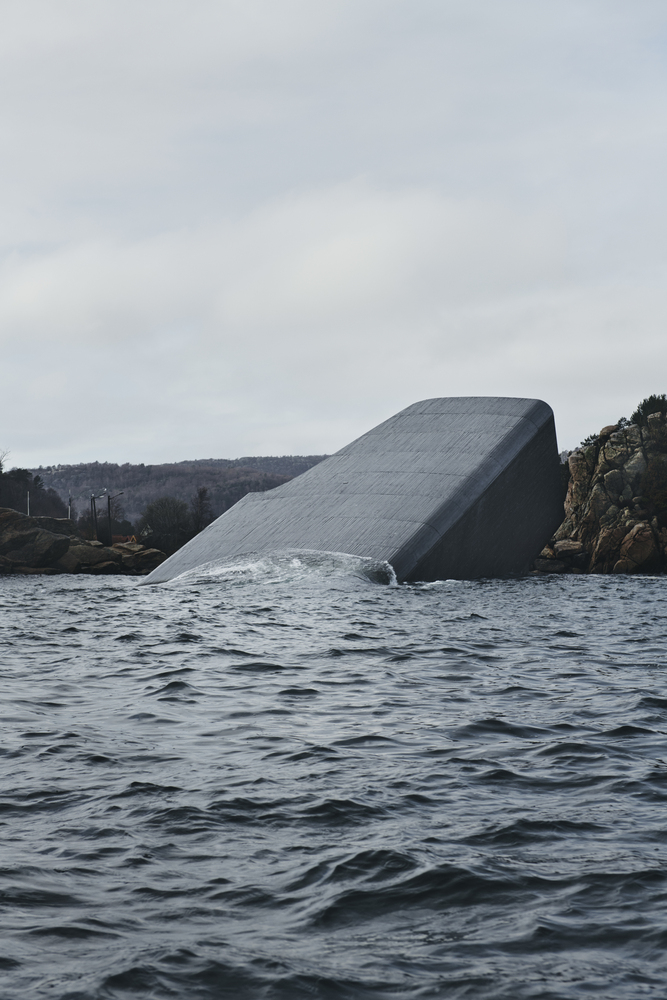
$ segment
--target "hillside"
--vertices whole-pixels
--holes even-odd
[[[261,492],[273,488],[306,471],[328,456],[271,456],[267,457],[245,457],[234,460],[222,459],[205,459],[155,465],[102,463],[98,462],[42,467],[30,471],[42,479],[46,489],[53,488],[66,502],[70,491],[79,514],[85,510],[91,492],[100,493],[104,488],[113,493],[123,492],[121,499],[126,518],[136,523],[148,503],[162,496],[170,496],[189,502],[198,487],[208,487],[213,516],[218,516],[249,492]]]

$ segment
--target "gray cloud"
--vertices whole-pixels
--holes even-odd
[[[0,404],[0,441],[16,465],[96,459],[150,461],[212,456],[333,450],[405,404],[426,396],[449,394],[538,395],[552,404],[564,447],[631,409],[644,394],[663,390],[666,240],[664,115],[666,12],[658,3],[566,0],[561,4],[371,0],[325,4],[284,0],[233,2],[48,3],[8,4],[0,47],[0,88],[3,94],[0,206],[6,223],[0,253],[0,335],[5,379]]]

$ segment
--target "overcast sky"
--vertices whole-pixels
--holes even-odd
[[[4,0],[0,53],[0,213],[3,221],[0,248],[0,442],[10,467],[97,460],[144,462],[265,454],[331,452],[419,398],[453,395],[539,396],[553,406],[561,449],[629,413],[643,396],[667,390],[667,4],[660,0],[169,0]]]

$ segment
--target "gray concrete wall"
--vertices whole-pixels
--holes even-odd
[[[548,405],[539,400],[484,397],[456,397],[421,401],[396,414],[309,471],[273,491],[248,495],[147,577],[146,583],[161,582],[205,563],[245,554],[291,549],[343,552],[391,562],[400,580],[502,576],[523,572],[563,517],[553,413]]]

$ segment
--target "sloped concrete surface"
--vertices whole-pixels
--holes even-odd
[[[487,397],[454,397],[425,400],[409,406],[294,480],[269,492],[249,494],[147,576],[144,583],[160,583],[201,565],[239,555],[293,549],[339,552],[391,562],[400,581],[511,575],[524,572],[563,518],[555,429],[551,408],[541,400]]]

